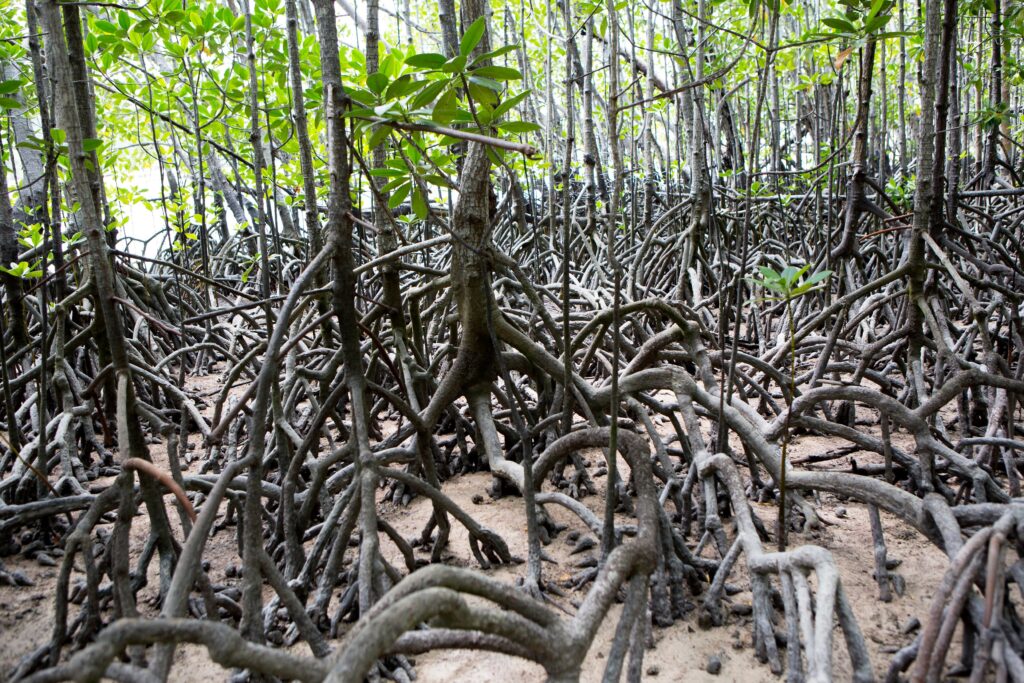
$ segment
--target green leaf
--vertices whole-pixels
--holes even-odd
[[[504,159],[505,153],[504,149],[491,146],[486,146],[486,152],[492,163],[496,165],[501,165]]]
[[[426,200],[423,196],[418,187],[413,189],[412,198],[412,208],[415,215],[422,220],[428,216],[429,212],[428,206]]]
[[[23,82],[19,79],[13,79],[0,82],[0,95],[7,95],[16,92]]]
[[[497,90],[490,86],[479,83],[475,77],[470,79],[469,88],[469,93],[473,101],[479,105],[487,105],[493,107],[498,104]],[[493,81],[489,82],[494,85],[498,85],[500,90],[500,85]],[[478,80],[485,81],[490,79],[480,79]]]
[[[404,60],[406,64],[415,68],[434,70],[439,69],[448,61],[444,55],[436,53],[420,53],[411,55]]]
[[[127,31],[131,25],[131,20],[127,13],[123,10],[121,10],[118,15],[118,23],[121,28],[125,31]]]
[[[10,268],[6,267],[0,266],[0,271],[16,277],[20,277],[27,267],[27,263],[25,262],[16,263],[12,262]]]
[[[381,192],[389,192],[396,191],[402,185],[408,182],[408,169],[404,169],[401,171],[395,171],[400,174],[387,183],[381,188]]]
[[[798,280],[800,274],[795,266],[790,265],[785,268],[780,275],[780,280],[789,287]]]
[[[872,5],[868,15],[867,16],[866,22],[871,20],[875,17],[878,16],[883,7],[887,4],[887,0],[875,0]]]
[[[508,67],[498,66],[484,66],[473,70],[471,73],[475,76],[480,77],[484,77],[498,81],[518,80],[522,79],[522,74],[516,69]]]
[[[392,168],[376,168],[370,170],[369,175],[376,177],[382,177],[393,178],[401,176],[404,176],[404,171]]]
[[[858,32],[852,23],[845,19],[837,17],[822,19],[824,24],[841,32],[849,34],[854,34]]]
[[[411,183],[407,183],[400,185],[391,196],[388,201],[388,206],[390,209],[394,209],[402,203],[408,195],[411,188]]]
[[[383,96],[387,99],[393,99],[407,96],[422,88],[430,82],[423,80],[414,80],[408,73],[391,82],[387,88]]]
[[[406,170],[402,171],[400,175],[393,178],[380,189],[381,192],[388,193],[395,191],[402,185],[408,182],[408,171]]]
[[[102,140],[95,138],[88,138],[83,140],[82,147],[83,145],[83,151],[87,153],[94,151],[98,149],[102,146]]]
[[[19,109],[22,105],[19,101],[13,98],[7,97],[0,97],[0,108],[7,109]]]
[[[796,298],[806,293],[812,289],[812,286],[806,283],[804,283],[788,291],[788,295],[790,299]]]
[[[119,27],[115,24],[106,20],[99,19],[95,21],[95,27],[100,30],[109,34],[118,34],[121,32]]]
[[[445,178],[438,175],[430,174],[422,177],[422,180],[433,185],[448,188],[453,188],[453,185]]]
[[[391,130],[390,126],[383,125],[379,125],[370,136],[368,142],[367,141],[368,150],[372,151],[374,149],[382,143],[389,137]]]
[[[361,88],[352,87],[347,89],[347,93],[352,100],[360,104],[365,105],[364,109],[373,107],[377,101],[377,97],[371,92]],[[360,113],[360,109],[358,108],[350,111],[347,115],[354,116],[373,115],[372,109],[368,109]]]
[[[873,33],[887,24],[892,17],[888,15],[884,15],[880,16],[877,16],[866,21],[864,27],[864,33]]]
[[[526,133],[540,130],[540,126],[537,124],[532,122],[518,121],[499,122],[498,128],[506,132],[513,133]]]
[[[469,26],[464,32],[460,44],[460,55],[467,58],[480,42],[484,34],[486,27],[486,21],[484,17],[480,17]]]
[[[44,145],[39,142],[37,138],[30,138],[30,139],[19,143],[18,142],[16,146],[21,149],[26,149],[43,152],[45,148]]]
[[[379,72],[371,74],[367,77],[367,85],[375,94],[380,95],[388,85],[389,80],[387,76]]]
[[[810,276],[805,282],[811,285],[814,285],[824,280],[830,276],[833,271],[829,270],[824,270],[816,273]]]
[[[491,60],[510,52],[519,46],[516,44],[510,44],[484,54],[474,59],[472,66],[486,61]]]
[[[414,99],[411,106],[413,110],[419,109],[435,101],[439,95],[450,82],[442,79],[431,83],[424,88]]]
[[[397,102],[387,102],[379,106],[373,108],[373,111],[376,116],[387,118],[393,113],[397,105]]]
[[[470,75],[468,79],[470,83],[486,88],[495,92],[500,92],[503,90],[503,86],[498,82],[490,78],[484,77],[485,76]]]
[[[43,274],[42,270],[37,267],[41,265],[42,261],[36,263],[31,265],[25,261],[21,261],[17,263],[12,262],[10,268],[0,266],[0,270],[16,277],[27,278],[40,278]]]
[[[493,112],[493,118],[497,119],[513,108],[525,99],[532,92],[528,90],[502,102]]]
[[[466,65],[467,57],[464,55],[460,55],[449,60],[443,65],[441,70],[446,73],[458,73],[463,71]]]
[[[431,117],[436,123],[443,125],[449,124],[454,118],[457,111],[457,106],[458,102],[454,92],[449,90],[438,100],[433,109]]]

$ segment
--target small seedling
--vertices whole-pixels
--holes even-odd
[[[779,485],[780,493],[777,529],[778,547],[780,552],[785,551],[787,539],[786,510],[786,475],[787,457],[790,429],[791,402],[795,392],[796,351],[795,328],[792,302],[801,296],[820,288],[820,284],[830,276],[833,271],[827,270],[819,271],[805,278],[805,275],[810,268],[809,264],[802,267],[788,266],[780,273],[768,266],[759,266],[760,278],[747,278],[752,282],[775,294],[762,299],[769,301],[784,301],[786,309],[789,327],[790,355],[789,393],[787,397],[787,413],[782,443]]]

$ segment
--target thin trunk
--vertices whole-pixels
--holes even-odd
[[[267,383],[261,381],[256,399],[257,408],[254,412],[250,449],[252,457],[247,477],[244,510],[244,529],[242,553],[243,575],[242,615],[240,629],[245,639],[261,644],[264,639],[262,617],[262,600],[263,576],[260,561],[263,550],[263,515],[262,494],[263,460],[267,434],[266,405],[270,398]],[[249,77],[250,142],[252,150],[258,238],[260,258],[259,271],[261,296],[266,301],[270,295],[269,255],[266,234],[265,198],[262,178],[264,165],[262,149],[262,136],[259,118],[259,97],[252,18],[248,0],[241,0],[245,21],[245,46]],[[274,326],[274,317],[269,303],[264,303],[265,328],[268,339]],[[273,363],[273,358],[266,358],[263,363]]]
[[[866,183],[868,171],[868,130],[876,41],[874,37],[870,37],[862,51],[858,92],[858,102],[853,141],[854,145],[851,162],[852,168],[847,190],[846,207],[843,233],[840,242],[832,252],[830,256],[833,261],[857,254],[857,225],[861,215],[870,203],[866,196]]]
[[[342,114],[347,104],[342,85],[338,46],[337,21],[332,1],[328,0],[313,0],[321,49],[321,66],[328,125],[328,166],[330,178],[326,232],[336,243],[333,259],[333,304],[340,328],[343,358],[352,414],[352,431],[350,437],[354,441],[361,470],[361,524],[362,540],[359,564],[359,603],[361,612],[367,609],[383,591],[379,569],[378,534],[375,514],[366,513],[375,505],[376,469],[372,464],[368,430],[369,418],[364,370],[360,343],[359,318],[356,308],[356,283],[349,187],[351,168],[347,152],[348,139]]]

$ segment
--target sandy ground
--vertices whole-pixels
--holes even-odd
[[[890,556],[903,562],[894,572],[902,575],[907,589],[890,603],[880,603],[873,573],[872,539],[866,506],[824,494],[816,501],[823,528],[791,536],[791,544],[816,543],[832,551],[869,647],[876,675],[883,676],[892,653],[914,638],[901,629],[913,617],[924,618],[931,596],[947,566],[945,556],[904,523],[883,513],[882,520]],[[753,655],[750,618],[730,612],[725,626],[703,631],[693,616],[664,629],[653,629],[654,646],[645,653],[644,681],[779,681]],[[36,585],[22,588],[0,587],[0,681],[5,679],[23,656],[48,642],[51,631],[57,569],[19,556],[3,558],[8,570],[22,570]],[[542,668],[509,656],[462,651],[429,652],[415,658],[419,682],[464,681],[543,681]],[[444,484],[444,492],[482,524],[502,535],[514,556],[527,556],[524,510],[521,497],[490,498],[486,492],[492,479],[488,473],[460,475]],[[172,681],[225,680],[230,673],[210,661],[202,646],[179,647],[171,677]],[[217,533],[209,542],[205,557],[210,563],[210,577],[215,584],[232,584],[238,581],[225,575],[229,566],[239,564],[233,526]],[[431,513],[430,501],[418,498],[405,507],[382,501],[381,515],[409,540],[417,536]],[[573,555],[565,531],[544,549],[556,563],[544,563],[545,580],[561,581],[578,571],[573,564],[588,553]],[[602,626],[588,656],[583,677],[586,682],[599,680],[621,608],[615,605]],[[475,567],[464,529],[454,521],[446,562]],[[790,451],[794,461],[839,445],[821,437],[800,437]],[[729,581],[742,590],[726,600],[741,615],[751,599],[742,566]],[[834,630],[835,679],[847,680],[850,674],[839,629]],[[142,614],[155,614],[156,562],[151,564],[149,585],[139,594]],[[557,505],[548,507],[552,518],[585,536],[589,532],[579,520]],[[132,555],[140,553],[148,530],[142,515],[132,524]],[[490,569],[492,577],[511,582],[525,574],[525,564]],[[382,535],[382,552],[396,567],[405,568],[398,550]],[[775,507],[756,503],[753,507],[769,529],[774,528]],[[851,455],[815,466],[848,470]],[[604,457],[596,451],[585,454],[592,475]],[[705,672],[710,657],[719,657],[723,666],[717,676]],[[191,387],[209,395],[211,377],[194,381]],[[582,593],[552,598],[571,612],[570,599],[581,599]],[[155,461],[166,461],[165,445],[153,445]],[[583,502],[598,512],[602,496],[588,496]],[[860,463],[878,461],[859,452],[852,456]],[[595,482],[602,490],[605,478],[596,476]],[[296,651],[308,655],[306,646],[296,646]],[[198,472],[198,460],[188,468]]]

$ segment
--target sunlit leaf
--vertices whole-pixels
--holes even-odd
[[[477,77],[484,77],[498,81],[518,80],[522,78],[522,74],[516,69],[499,66],[485,66],[474,69],[471,73]]]
[[[413,188],[411,204],[414,214],[421,220],[426,218],[429,213],[429,211],[426,200],[423,196],[418,187]]]
[[[388,85],[389,80],[387,76],[381,73],[377,72],[369,75],[367,78],[367,85],[375,94],[380,95]]]
[[[480,17],[465,29],[460,44],[460,55],[467,58],[480,42],[484,34],[486,27],[486,21],[485,17]]]
[[[516,121],[500,122],[497,127],[505,132],[514,133],[526,133],[540,130],[540,126],[537,124],[532,122]]]
[[[118,34],[121,32],[119,26],[107,20],[99,19],[95,21],[95,27],[101,31],[110,34]]]
[[[415,68],[435,70],[441,68],[447,61],[446,56],[436,53],[420,53],[411,55],[404,60],[406,64]]]
[[[841,32],[849,34],[854,34],[857,32],[855,26],[849,21],[845,19],[837,17],[832,17],[821,20],[824,24]]]

